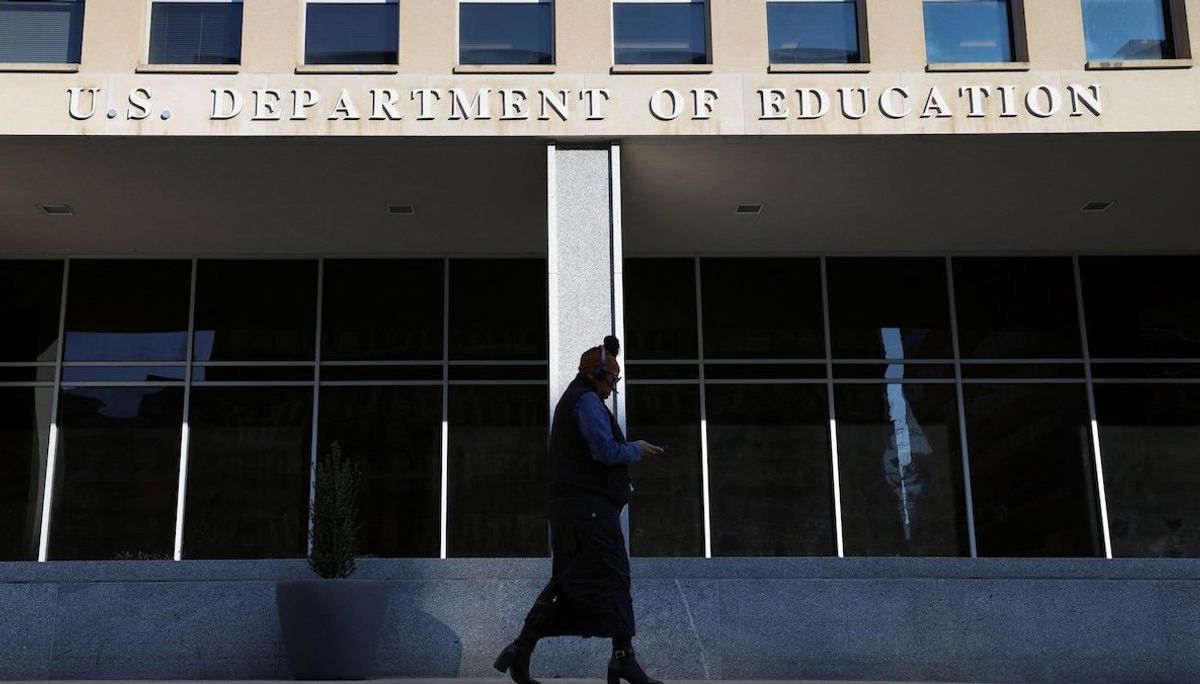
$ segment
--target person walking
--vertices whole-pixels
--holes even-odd
[[[633,490],[628,464],[662,453],[664,449],[644,441],[628,441],[604,402],[614,391],[620,380],[619,340],[609,335],[602,345],[588,350],[581,355],[577,374],[556,405],[550,431],[547,503],[553,560],[551,578],[527,614],[520,635],[498,655],[493,667],[509,674],[516,684],[540,684],[529,675],[530,658],[538,641],[544,637],[570,635],[612,638],[612,655],[607,668],[607,684],[617,684],[621,678],[632,684],[663,684],[647,676],[637,660],[631,643],[636,631],[630,588],[630,567],[619,517]]]

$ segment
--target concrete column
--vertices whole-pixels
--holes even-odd
[[[550,145],[548,150],[548,268],[549,324],[549,389],[551,410],[576,373],[580,354],[588,348],[600,345],[605,335],[614,334],[623,339],[621,272],[621,246],[619,172],[619,146],[573,147]],[[617,393],[615,410],[620,421],[624,425],[624,407]]]

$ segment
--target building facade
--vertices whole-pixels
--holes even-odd
[[[336,443],[363,467],[361,574],[396,582],[391,634],[377,665],[379,675],[483,675],[549,569],[542,496],[548,415],[583,351],[614,332],[624,341],[624,383],[612,406],[632,436],[670,445],[669,456],[637,466],[627,525],[645,663],[669,677],[1185,681],[1200,677],[1200,248],[1190,206],[1200,126],[1200,79],[1191,57],[1200,4],[1192,0],[0,0],[0,457],[6,469],[0,505],[0,598],[19,619],[0,629],[0,674],[10,678],[273,677],[286,672],[273,615],[273,580],[304,575],[314,461]],[[540,649],[534,673],[594,677],[604,644],[561,642]]]

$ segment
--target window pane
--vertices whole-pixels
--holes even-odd
[[[1080,264],[1090,355],[1094,359],[1113,358],[1200,358],[1200,318],[1195,314],[1200,307],[1200,258],[1185,256],[1158,256],[1154,257],[1086,257],[1080,259]]]
[[[650,459],[631,466],[634,491],[629,509],[630,549],[634,556],[704,556],[704,544],[701,491],[698,387],[691,385],[639,385],[630,390],[627,399],[629,439],[644,439],[655,444],[669,446],[669,452],[660,458]]]
[[[964,386],[964,395],[978,550],[980,556],[1011,557],[1065,557],[1102,555],[1085,389],[1083,385],[969,385]]]
[[[42,496],[48,447],[50,417],[53,390],[49,388],[0,387],[0,466],[2,473],[0,480],[0,561],[37,560],[40,535]]]
[[[1014,61],[1014,54],[1010,12],[1008,0],[924,0],[924,21],[928,62],[933,63],[1009,62]]]
[[[305,64],[398,64],[398,3],[322,3],[309,1],[306,10]]]
[[[698,358],[695,268],[693,259],[626,259],[624,279],[626,339],[622,341],[629,349],[629,358],[662,360]]]
[[[0,331],[0,362],[57,362],[58,313],[61,306],[62,261],[33,261],[0,261]]]
[[[182,421],[183,388],[139,387],[65,387],[60,396],[59,435],[49,554],[51,560],[169,559],[173,557]]]
[[[1094,388],[1114,556],[1200,558],[1200,461],[1195,447],[1200,441],[1200,386],[1188,384],[1158,385],[1098,385]]]
[[[770,62],[775,64],[798,63],[855,63],[861,61],[856,0],[832,0],[825,2],[767,2],[767,14]]]
[[[460,3],[460,46],[459,63],[465,64],[553,64],[553,17],[552,6],[549,2],[533,3],[465,3]]]
[[[306,554],[311,453],[312,389],[303,387],[215,388],[193,388],[189,413],[190,437],[184,542],[184,553],[187,558],[290,558]]]
[[[831,462],[827,391],[825,385],[708,385],[706,391],[713,555],[722,556],[782,556],[835,555]],[[673,464],[676,456],[671,452],[664,458]]]
[[[450,264],[450,335],[449,344],[450,358],[460,360],[520,360],[545,361],[548,357],[548,306],[546,261],[539,259],[455,259]]]
[[[449,395],[448,534],[448,554],[455,557],[544,557],[548,555],[548,528],[545,515],[545,468],[548,428],[548,398],[546,386],[451,386]]]
[[[1087,60],[1106,61],[1157,59],[1170,59],[1176,57],[1168,0],[1082,0]]]
[[[58,2],[7,0],[0,3],[0,63],[80,63],[84,12],[84,2]]]
[[[443,260],[326,260],[323,275],[324,297],[322,308],[322,360],[405,360],[420,359],[441,360],[443,355]]]
[[[344,456],[358,461],[363,475],[360,497],[360,554],[386,557],[437,557],[440,552],[440,505],[442,393],[439,387],[321,387],[320,446],[322,453],[328,453],[333,442],[339,442]]]
[[[615,56],[616,64],[709,64],[707,41],[707,22],[705,5],[701,2],[671,3],[632,3],[616,2],[613,9]]]
[[[267,261],[233,260],[229,261],[202,261],[198,263],[195,315],[194,360],[199,361],[314,361],[315,351],[317,262],[313,261]]]
[[[912,359],[952,359],[952,353],[945,262],[939,258],[829,258],[827,264],[833,358]]]
[[[956,392],[954,385],[890,384],[844,384],[835,386],[845,551],[849,555],[886,556],[969,556]]]
[[[149,60],[151,64],[238,64],[240,60],[242,29],[242,3],[216,2],[197,2],[177,3],[154,2],[152,10]]]
[[[764,359],[825,358],[824,330],[819,259],[758,259],[704,259],[701,263],[705,359]],[[779,302],[787,302],[781,310]]]
[[[182,361],[186,359],[187,337],[192,264],[185,260],[163,261],[141,260],[71,260],[65,330],[65,361]]]
[[[1073,265],[1070,258],[970,258],[954,258],[955,298],[960,350],[963,358],[979,359],[1082,358]]]

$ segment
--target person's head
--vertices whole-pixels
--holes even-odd
[[[606,399],[612,394],[620,380],[621,368],[617,358],[620,351],[620,344],[615,336],[606,336],[602,346],[592,348],[583,353],[580,359],[578,371],[592,382],[601,398]]]

